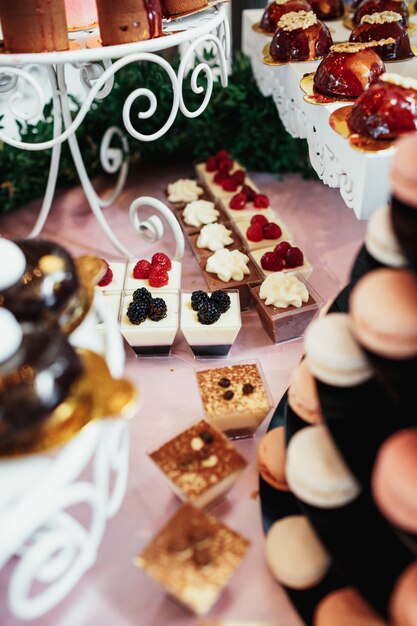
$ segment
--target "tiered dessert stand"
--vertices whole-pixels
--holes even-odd
[[[139,121],[153,117],[158,105],[158,95],[139,85],[127,98],[123,107],[123,121],[127,132],[139,141],[153,141],[163,136],[172,126],[179,112],[190,118],[199,116],[209,104],[215,79],[219,76],[223,86],[227,85],[227,61],[230,45],[229,28],[225,6],[221,4],[166,25],[166,36],[148,41],[108,47],[89,47],[89,40],[98,36],[97,31],[81,31],[70,35],[71,49],[64,52],[36,54],[0,54],[0,91],[8,94],[7,107],[0,114],[14,118],[15,123],[36,119],[52,96],[53,138],[39,143],[27,143],[0,129],[0,140],[22,150],[52,150],[49,175],[44,200],[35,225],[28,236],[35,237],[41,233],[52,205],[56,184],[62,144],[67,141],[87,200],[102,229],[119,253],[128,258],[134,256],[115,236],[105,218],[104,210],[116,202],[123,188],[128,172],[128,142],[122,129],[112,126],[104,134],[100,149],[100,160],[105,171],[110,174],[118,173],[118,180],[112,196],[102,199],[97,195],[88,176],[76,135],[93,102],[104,99],[112,90],[116,73],[122,68],[135,63],[154,63],[165,69],[172,86],[172,105],[169,117],[159,130],[148,135],[135,128],[132,119],[132,107],[139,98],[145,98],[149,106],[138,114]],[[56,605],[94,562],[107,519],[116,513],[122,501],[126,487],[129,457],[129,432],[125,421],[104,420],[92,423],[60,451],[14,459],[1,460],[0,465],[0,569],[5,568],[8,575],[8,602],[11,612],[20,619],[33,619],[39,617]],[[163,235],[163,223],[156,214],[141,222],[137,211],[144,205],[150,206],[165,217],[173,231],[177,246],[175,258],[180,259],[183,253],[184,241],[181,230],[171,211],[159,200],[141,196],[132,203],[129,214],[132,225],[144,240],[155,242]],[[123,369],[123,351],[114,349],[120,339],[116,325],[107,318],[109,340],[112,346],[108,351],[108,364],[113,375],[120,376]],[[70,66],[72,72],[77,71],[86,91],[86,98],[73,118],[67,75]],[[194,111],[189,110],[184,99],[183,87],[190,64],[194,62],[198,60],[191,74],[191,86],[194,92],[203,96],[200,106]],[[165,59],[156,53],[182,44],[186,45],[177,74]],[[30,72],[35,65],[45,67],[51,91],[46,93],[37,73]],[[87,526],[77,516],[77,509],[87,505],[90,511],[90,520]],[[29,110],[21,93],[29,89],[32,93]],[[203,50],[208,46],[215,51],[207,61]],[[206,89],[197,83],[201,74],[206,78]],[[9,118],[6,128],[11,127]]]
[[[263,64],[263,48],[272,38],[253,30],[252,26],[260,21],[263,10],[248,10],[243,13],[243,50],[251,59],[253,71],[259,87],[264,96],[272,96],[281,119],[286,129],[293,137],[307,139],[311,163],[321,180],[331,187],[339,188],[342,197],[348,207],[353,209],[358,219],[366,219],[377,209],[385,204],[389,196],[389,173],[395,149],[394,147],[378,152],[361,152],[351,147],[348,141],[335,132],[329,124],[329,116],[332,112],[347,103],[338,103],[323,105],[313,105],[304,101],[304,94],[300,86],[300,82],[304,75],[315,71],[320,61],[293,63],[277,66],[270,66]],[[387,72],[393,72],[417,78],[417,57],[410,60],[386,64]],[[350,32],[343,24],[341,20],[327,22],[335,42],[348,40]],[[416,32],[409,36],[415,44]],[[412,16],[411,22],[416,22],[416,17]]]

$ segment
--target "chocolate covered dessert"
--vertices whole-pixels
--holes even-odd
[[[330,20],[337,19],[343,16],[344,12],[344,5],[343,0],[311,0],[311,9],[316,15],[320,20]]]
[[[111,0],[97,0],[97,5],[100,33],[101,39],[104,46],[122,44],[151,39],[162,35],[162,12],[159,0],[120,0],[116,3]]]
[[[282,62],[291,61],[306,61],[320,58],[327,54],[333,42],[330,32],[326,25],[319,21],[313,12],[300,11],[286,14],[278,21],[278,26],[270,46],[270,55],[273,60]]]
[[[266,7],[259,24],[260,29],[267,33],[273,34],[277,27],[279,21],[284,14],[291,12],[296,12],[302,10],[307,11],[311,11],[311,4],[306,0],[274,0]]]
[[[385,11],[363,16],[360,22],[351,33],[350,42],[363,42],[378,41],[384,39],[394,39],[394,43],[389,43],[377,48],[378,53],[384,61],[389,61],[405,59],[414,56],[411,48],[408,34],[402,24],[402,19],[400,14],[392,11]]]
[[[353,18],[353,23],[356,25],[360,23],[362,18],[366,15],[371,15],[375,13],[380,13],[386,11],[397,13],[401,16],[401,23],[405,28],[408,26],[409,14],[406,3],[400,0],[363,0],[355,11]]]

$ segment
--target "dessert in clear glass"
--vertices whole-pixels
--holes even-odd
[[[241,563],[249,547],[249,542],[243,537],[220,522],[213,516],[189,504],[184,504],[156,535],[134,562],[150,576],[161,585],[177,600],[198,615],[205,615],[216,602],[235,571]]]
[[[271,407],[271,401],[258,363],[243,363],[230,366],[197,371],[196,375],[205,413],[209,421],[231,438],[243,438],[252,436],[269,412]]]
[[[181,295],[181,306],[180,327],[195,356],[213,357],[226,356],[229,352],[241,328],[241,318],[239,294],[238,290],[221,290],[209,293],[200,290],[191,292],[183,291]]]
[[[181,284],[181,262],[172,260],[164,253],[158,252],[153,255],[151,260],[145,259],[134,260],[128,263],[126,274],[124,288],[126,292],[130,293],[142,287],[156,289],[162,292],[178,292]]]
[[[352,107],[348,120],[349,129],[354,133],[374,139],[392,139],[400,135],[417,130],[417,80],[407,79],[395,74],[383,74],[382,82],[373,86],[361,95]]]
[[[282,62],[291,61],[305,61],[317,59],[322,57],[328,53],[333,42],[329,29],[324,23],[320,22],[312,11],[300,11],[285,14],[280,20],[276,31],[270,46],[270,55],[273,60]]]
[[[330,20],[337,19],[343,16],[344,12],[344,5],[343,0],[311,0],[311,9],[317,16],[321,20]]]
[[[385,66],[381,58],[373,48],[379,42],[359,43],[344,42],[332,46],[330,52],[320,63],[314,75],[314,86],[317,91],[326,95],[346,97],[358,97],[373,84],[379,81],[380,77],[385,71]]]
[[[302,10],[307,11],[311,11],[311,4],[306,0],[273,0],[266,8],[260,21],[259,28],[267,33],[273,34],[277,27],[279,21],[283,15],[289,12],[296,12]]]
[[[149,455],[152,460],[164,474],[176,495],[183,501],[187,501],[199,508],[204,508],[218,501],[228,492],[247,464],[245,460],[223,433],[205,420],[200,420],[171,439]]]
[[[363,0],[357,8],[353,16],[352,20],[355,25],[359,24],[365,15],[370,15],[374,13],[380,13],[386,11],[391,11],[397,13],[401,16],[401,23],[405,28],[408,26],[409,14],[406,3],[400,0]]]
[[[401,15],[392,11],[384,11],[382,12],[363,16],[360,22],[351,33],[349,41],[354,42],[363,42],[378,41],[384,39],[394,39],[394,43],[378,46],[377,51],[380,57],[385,61],[391,61],[409,58],[413,56],[408,33],[401,23]]]
[[[265,331],[274,343],[281,343],[302,337],[308,325],[317,314],[322,303],[322,299],[309,284],[304,281],[301,276],[276,273],[268,276],[261,286],[251,288],[261,322]]]

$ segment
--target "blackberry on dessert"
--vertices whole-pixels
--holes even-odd
[[[231,302],[229,294],[223,290],[217,290],[212,292],[210,300],[216,303],[221,313],[225,313],[230,307]]]
[[[199,290],[194,292],[193,292],[191,296],[191,304],[192,308],[194,311],[198,311],[201,305],[204,303],[208,302],[209,298],[209,296],[206,292]]]
[[[148,316],[151,320],[157,322],[167,317],[167,306],[165,301],[161,298],[156,298],[151,300],[149,307],[149,311]]]

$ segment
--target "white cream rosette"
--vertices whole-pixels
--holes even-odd
[[[259,295],[262,300],[265,300],[265,304],[274,306],[277,308],[286,308],[291,305],[297,308],[301,307],[303,302],[307,302],[309,298],[309,294],[305,284],[294,275],[275,273],[269,275],[264,281],[261,286]]]
[[[232,280],[238,281],[243,279],[244,275],[250,274],[247,264],[249,261],[249,257],[237,250],[230,251],[224,248],[217,251],[207,260],[206,271],[217,275],[219,279],[225,282]]]
[[[216,222],[219,215],[219,211],[215,209],[215,204],[212,202],[204,200],[198,200],[187,204],[184,210],[183,215],[184,222],[188,225],[198,227]]]
[[[205,225],[201,230],[196,244],[199,249],[207,249],[213,252],[224,248],[233,243],[233,239],[229,236],[233,233],[222,224],[216,223]]]
[[[184,202],[189,203],[197,200],[204,192],[203,188],[200,187],[195,180],[189,179],[180,179],[175,182],[168,185],[167,189],[168,193],[168,200],[171,202]]]

